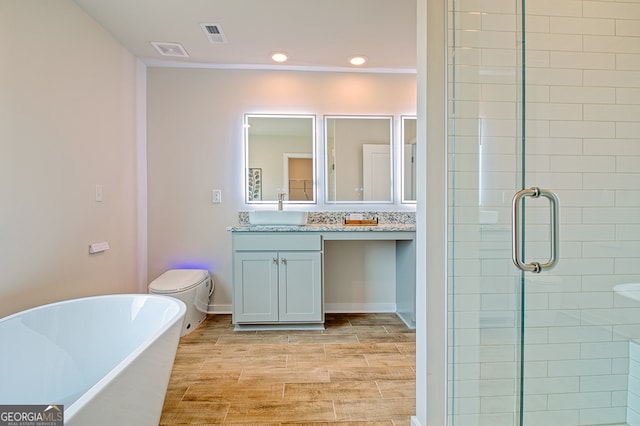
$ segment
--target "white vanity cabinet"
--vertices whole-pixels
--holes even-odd
[[[245,232],[233,234],[233,280],[234,284],[233,305],[233,321],[239,329],[244,325],[257,324],[312,324],[321,325],[324,321],[322,281],[322,237],[318,234],[275,232]]]

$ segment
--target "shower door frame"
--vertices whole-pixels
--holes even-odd
[[[416,416],[412,418],[412,425],[445,426],[447,419],[447,397],[448,393],[447,374],[447,287],[441,283],[446,283],[448,274],[447,253],[447,131],[447,0],[417,0],[417,136],[416,159],[417,165],[416,254],[417,258],[416,315],[417,330],[416,341]]]

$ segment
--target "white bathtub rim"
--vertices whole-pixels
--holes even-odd
[[[97,395],[102,388],[116,377],[130,364],[137,358],[155,341],[178,322],[180,322],[179,328],[186,312],[186,305],[180,300],[173,298],[168,298],[164,296],[143,294],[113,294],[115,295],[97,296],[82,299],[96,299],[114,297],[128,298],[134,296],[138,298],[153,299],[176,301],[178,306],[178,310],[174,316],[160,327],[143,341],[120,362],[67,408],[64,411],[65,421],[69,420],[83,407]]]
[[[159,295],[131,293],[133,294],[113,294],[93,296],[72,299],[55,302],[35,307],[9,315],[0,319],[0,323],[28,314],[33,311],[41,310],[51,307],[75,303],[97,301],[104,299],[131,299],[160,300],[170,305],[172,304],[177,306],[177,310],[174,315],[143,340],[141,343],[99,380],[70,405],[64,407],[64,411],[65,421],[69,420],[85,405],[95,397],[104,386],[116,377],[134,360],[138,357],[155,341],[172,327],[173,327],[179,322],[178,328],[180,329],[186,312],[186,305],[178,299]]]
[[[42,305],[35,306],[0,318],[0,323],[13,319],[16,317],[28,314],[33,311],[39,310],[55,306],[61,306],[66,304],[70,304],[75,302],[95,300],[107,298],[131,298],[131,297],[147,299],[157,299],[174,301],[172,299],[179,300],[176,298],[168,298],[166,296],[148,293],[115,293],[113,294],[99,295],[68,299],[52,302]],[[183,301],[181,305],[184,305]],[[185,306],[185,312],[186,310],[186,304]]]

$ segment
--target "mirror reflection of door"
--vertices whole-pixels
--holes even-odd
[[[391,198],[391,189],[389,181],[389,176],[391,172],[390,165],[390,146],[386,145],[372,144],[363,144],[363,200],[368,201],[387,200]]]
[[[310,155],[305,157],[298,155],[285,154],[286,160],[286,184],[289,201],[309,201],[313,199],[313,161]]]

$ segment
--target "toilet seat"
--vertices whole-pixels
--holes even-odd
[[[188,269],[176,269],[167,271],[157,278],[149,285],[149,289],[153,292],[159,294],[169,294],[188,290],[194,288],[205,280],[208,275],[208,271],[204,270]]]

